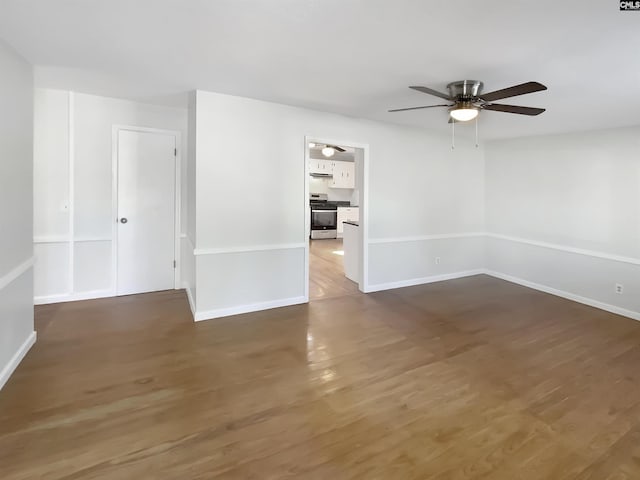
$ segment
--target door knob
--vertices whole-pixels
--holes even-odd
[[[120,221],[122,224],[126,224],[128,222],[127,218],[124,218],[124,217],[120,219]]]

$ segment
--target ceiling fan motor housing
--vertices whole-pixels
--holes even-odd
[[[466,101],[470,101],[479,96],[482,92],[483,84],[481,81],[473,80],[463,80],[450,83],[446,86],[452,99]]]

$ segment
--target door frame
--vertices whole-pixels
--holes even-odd
[[[118,236],[117,232],[118,220],[118,158],[119,132],[126,131],[167,135],[174,137],[176,150],[174,170],[174,206],[175,210],[174,219],[174,257],[176,264],[174,271],[174,289],[181,289],[181,247],[180,243],[181,239],[180,231],[181,225],[181,131],[125,125],[113,125],[112,130],[112,250],[111,277],[111,286],[112,296],[117,296],[117,287],[118,283],[117,272],[118,248]]]
[[[324,137],[307,135],[304,139],[304,195],[303,204],[305,232],[305,259],[304,274],[305,278],[304,291],[304,297],[307,304],[309,300],[309,293],[310,273],[309,268],[310,238],[309,195],[309,163],[310,157],[308,144],[311,142],[320,144],[341,145],[363,150],[363,157],[361,191],[359,192],[360,244],[361,250],[358,289],[364,293],[369,293],[369,287],[368,263],[369,255],[369,150],[369,144],[346,140],[332,139]]]

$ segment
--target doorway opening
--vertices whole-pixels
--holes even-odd
[[[114,296],[126,295],[179,288],[179,227],[180,223],[179,132],[137,127],[113,126],[113,214],[112,289]]]
[[[351,142],[338,142],[325,139],[305,137],[305,148],[306,274],[306,297],[311,301],[356,294],[360,291],[365,292],[367,247],[366,238],[366,195],[368,146]]]

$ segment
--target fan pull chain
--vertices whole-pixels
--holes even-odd
[[[454,150],[455,148],[455,121],[452,121],[452,144],[451,149]]]

